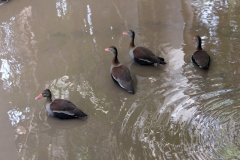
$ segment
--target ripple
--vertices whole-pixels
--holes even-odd
[[[239,153],[238,148],[240,144],[239,129],[240,128],[239,117],[240,101],[236,93],[240,92],[238,88],[231,88],[231,80],[227,80],[223,77],[206,76],[207,72],[195,74],[195,71],[189,71],[187,67],[184,74],[187,78],[179,76],[176,84],[173,77],[169,83],[168,82],[152,90],[147,94],[141,93],[141,98],[132,104],[127,110],[121,125],[121,137],[130,136],[133,143],[132,147],[141,146],[143,154],[139,154],[139,149],[130,153],[136,157],[149,157],[157,159],[230,159],[239,158]],[[154,83],[159,83],[161,80],[157,78]],[[140,84],[145,84],[144,81],[150,80],[145,78]]]

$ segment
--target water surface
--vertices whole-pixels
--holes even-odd
[[[186,0],[164,0],[112,1],[106,0],[101,2],[94,0],[85,1],[71,0],[36,1],[18,0],[13,0],[9,3],[0,2],[0,43],[1,69],[0,102],[2,110],[1,114],[1,151],[0,159],[64,159],[68,160],[81,159],[162,159],[166,160],[183,159],[240,159],[240,140],[239,133],[240,125],[239,118],[240,102],[238,94],[240,90],[239,86],[240,60],[238,55],[240,50],[239,39],[240,8],[238,0]],[[63,121],[48,116],[43,105],[44,99],[36,101],[33,99],[46,88],[50,88],[55,98],[61,98],[70,100],[90,116],[86,121],[76,120]],[[115,44],[119,52],[119,60],[130,69],[134,79],[136,94],[132,95],[117,86],[112,80],[109,72],[112,58],[112,54],[104,51],[105,48]],[[149,48],[157,55],[165,58],[167,65],[157,67],[149,66],[140,66],[132,61],[128,55],[129,37],[121,34],[128,29],[133,29],[136,34],[135,43]],[[203,47],[211,57],[211,65],[209,70],[202,70],[193,65],[190,59],[195,49],[192,37],[198,34],[202,37]]]

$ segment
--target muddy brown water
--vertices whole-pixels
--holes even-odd
[[[236,0],[147,0],[130,1],[106,0],[100,2],[95,0],[82,1],[76,0],[59,0],[45,1],[13,0],[8,3],[0,1],[0,51],[1,61],[0,102],[1,106],[0,159],[24,159],[28,160],[57,159],[73,160],[78,159],[100,160],[153,159],[161,160],[206,159],[240,159],[240,119],[240,89],[239,85],[240,69],[240,36],[240,1]],[[74,120],[63,121],[48,116],[43,105],[44,99],[37,101],[33,99],[45,88],[50,88],[55,98],[69,99],[90,116],[86,121]],[[146,66],[140,66],[133,62],[128,54],[129,37],[121,34],[128,29],[133,29],[136,34],[136,44],[145,46],[166,59],[167,65],[158,67]],[[112,80],[109,73],[112,55],[103,49],[115,44],[119,52],[119,60],[131,70],[135,84],[136,94],[132,95],[118,87]],[[193,65],[190,58],[194,50],[193,36],[198,34],[202,37],[203,47],[211,56],[211,65],[209,70],[202,70]]]

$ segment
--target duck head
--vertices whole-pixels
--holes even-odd
[[[36,97],[35,100],[36,100],[40,99],[44,97],[51,97],[52,95],[51,96],[51,91],[48,89],[44,89],[46,90],[42,90],[44,91]]]
[[[134,38],[135,36],[135,32],[133,30],[129,30],[122,33],[125,35],[128,35],[129,37]]]

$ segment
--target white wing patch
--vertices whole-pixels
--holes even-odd
[[[112,76],[118,83],[122,88],[127,89],[123,86],[122,85],[119,81],[118,78],[117,80],[114,76]]]
[[[145,59],[140,59],[138,60],[144,61],[149,63],[153,63],[152,62]],[[154,63],[153,62],[154,66],[158,66],[158,63]]]
[[[72,116],[74,116],[74,113],[70,113],[69,111],[63,111],[53,110],[53,112],[58,113],[62,113]]]
[[[152,63],[152,62],[145,59],[140,59],[138,60],[149,62],[147,63]]]

